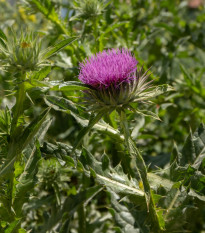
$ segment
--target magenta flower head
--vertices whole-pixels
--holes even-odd
[[[137,64],[138,62],[132,54],[128,51],[124,49],[120,50],[121,49],[112,49],[105,51],[101,52],[90,58],[85,60],[84,62],[80,64],[80,71],[79,78],[83,83],[87,84],[92,87],[98,89],[106,89],[112,86],[117,89],[121,83],[125,82],[127,83],[135,79],[135,73],[137,69]]]
[[[146,81],[149,76],[148,69],[143,75],[142,71],[142,67],[138,72],[137,66],[138,62],[132,54],[128,50],[124,49],[110,49],[96,54],[96,55],[84,60],[84,62],[80,63],[80,68],[79,79],[89,88],[84,91],[85,95],[85,102],[88,106],[88,110],[96,111],[97,110],[103,111],[104,109],[110,111],[126,108],[132,110],[132,106],[130,104],[134,102],[144,102],[157,95],[167,90],[167,85],[163,91],[161,87],[151,87],[150,84],[153,81],[147,82]]]

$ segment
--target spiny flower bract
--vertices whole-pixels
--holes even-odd
[[[137,65],[138,61],[132,56],[131,52],[124,49],[121,50],[117,49],[113,49],[104,51],[93,56],[86,60],[80,64],[80,70],[79,79],[84,83],[98,89],[108,88],[112,85],[116,87],[123,82],[128,82],[135,78],[135,72],[137,69]]]

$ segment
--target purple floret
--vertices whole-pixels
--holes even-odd
[[[124,82],[128,82],[134,78],[135,78],[135,72],[137,69],[137,65],[138,61],[132,56],[131,52],[124,49],[120,50],[121,49],[112,49],[110,50],[105,50],[85,60],[84,62],[80,63],[80,71],[79,78],[83,83],[99,89],[103,88],[107,88],[111,86],[117,87],[120,83]]]

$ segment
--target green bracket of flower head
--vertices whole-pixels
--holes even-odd
[[[20,73],[26,73],[24,72],[39,70],[45,66],[50,65],[48,59],[60,50],[74,41],[79,37],[72,37],[65,39],[54,45],[43,50],[41,49],[42,40],[39,38],[37,33],[28,31],[25,32],[21,31],[20,36],[17,36],[13,29],[10,29],[11,33],[11,36],[7,37],[5,35],[1,30],[0,33],[0,63],[4,71],[15,73],[13,74]]]
[[[109,3],[105,4],[106,3],[102,0],[75,0],[73,4],[75,9],[77,10],[77,14],[69,20],[82,19],[90,19],[95,18],[101,14],[103,14],[102,13],[104,9]]]

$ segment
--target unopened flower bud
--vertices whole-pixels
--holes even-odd
[[[31,32],[25,33],[21,33],[20,37],[17,37],[12,31],[12,35],[6,40],[4,40],[4,45],[0,44],[0,63],[4,70],[7,71],[15,73],[22,72],[32,71],[37,70],[42,66],[42,62],[40,58],[41,44],[41,42],[35,34]]]
[[[79,12],[77,15],[79,17],[84,18],[82,19],[87,19],[96,17],[101,14],[105,6],[104,5],[102,0],[77,0],[74,2],[75,6],[74,8]]]

